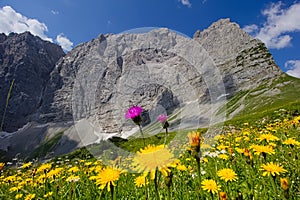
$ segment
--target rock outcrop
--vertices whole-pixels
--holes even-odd
[[[37,119],[37,110],[43,102],[43,93],[50,76],[49,76],[55,65],[55,64],[64,54],[63,50],[57,45],[43,40],[38,37],[34,36],[28,32],[25,32],[21,34],[12,33],[7,36],[4,34],[0,34],[0,94],[1,92],[0,101],[0,116],[3,116],[6,105],[6,101],[10,86],[14,79],[14,82],[8,105],[4,123],[3,130],[11,132],[15,131],[23,126],[29,121],[33,121]]]
[[[226,91],[230,96],[234,95],[237,91],[249,89],[253,89],[263,82],[271,79],[282,74],[282,72],[273,59],[269,51],[265,46],[264,43],[257,39],[253,38],[240,28],[238,24],[230,21],[230,19],[221,19],[214,23],[209,27],[202,31],[196,31],[194,35],[194,39],[199,42],[212,58],[223,76]]]

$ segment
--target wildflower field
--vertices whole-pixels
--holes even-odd
[[[42,164],[27,162],[13,168],[4,163],[0,163],[0,199],[127,199],[209,199],[219,199],[223,200],[230,199],[289,199],[293,200],[300,199],[300,163],[299,159],[300,137],[300,116],[284,115],[283,117],[263,123],[244,123],[237,126],[225,126],[223,130],[213,138],[208,138],[197,130],[191,131],[186,134],[186,144],[177,147],[169,146],[163,137],[161,143],[151,144],[146,138],[143,142],[144,147],[137,150],[133,157],[123,158],[119,157],[108,165],[96,158],[78,159],[80,158],[70,159],[66,156],[60,157]],[[176,154],[176,149],[185,149],[180,154]],[[173,132],[166,136],[171,137]],[[137,118],[134,123],[138,124]]]

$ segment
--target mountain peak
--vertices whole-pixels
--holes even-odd
[[[225,79],[225,83],[231,94],[232,90],[229,88],[239,88],[238,90],[248,89],[255,86],[265,80],[276,76],[283,73],[274,61],[272,56],[264,44],[259,40],[252,37],[242,29],[240,27],[237,23],[229,21],[231,20],[227,18],[225,19],[221,19],[211,25],[206,29],[202,31],[197,30],[194,36],[194,40],[200,43],[204,49],[208,52],[210,56],[223,74],[227,74]],[[249,84],[249,80],[251,80],[252,84]]]

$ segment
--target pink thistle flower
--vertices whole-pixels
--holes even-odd
[[[169,116],[162,114],[158,116],[158,121],[162,123],[166,122],[168,118],[168,117]]]
[[[128,119],[134,119],[136,117],[140,116],[141,112],[142,112],[142,108],[138,106],[134,106],[130,107],[126,113],[125,118]]]
[[[137,106],[133,106],[129,108],[125,115],[125,118],[128,119],[132,119],[134,122],[135,123],[139,125],[140,121],[141,123],[141,118],[140,114],[142,113],[143,109],[141,107]]]

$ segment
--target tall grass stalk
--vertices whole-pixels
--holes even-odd
[[[13,79],[10,86],[6,100],[6,103],[3,114],[0,128],[0,133],[3,129],[3,127],[6,113],[9,101],[11,94],[15,79]]]

